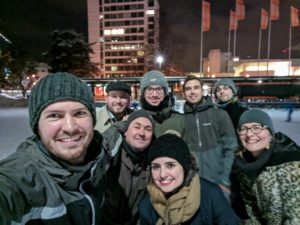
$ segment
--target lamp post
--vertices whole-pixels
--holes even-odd
[[[159,69],[161,70],[162,63],[164,60],[165,59],[161,56],[157,56],[156,61],[159,65]]]

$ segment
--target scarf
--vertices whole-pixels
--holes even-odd
[[[149,111],[158,112],[164,109],[165,108],[170,107],[170,103],[169,99],[170,100],[168,95],[166,95],[163,100],[158,106],[155,106],[151,105],[146,101],[144,96],[141,96],[140,101],[140,105],[141,103],[142,108]]]
[[[219,104],[217,104],[217,106],[223,109],[225,108],[230,104],[232,104],[238,102],[238,100],[237,96],[232,97],[229,101],[225,102],[219,102]]]
[[[147,186],[152,204],[159,216],[159,218],[156,225],[173,225],[180,224],[187,221],[192,218],[199,208],[200,206],[200,180],[198,175],[195,175],[189,185],[183,187],[176,193],[172,195],[167,199],[162,192],[155,184],[151,183]]]

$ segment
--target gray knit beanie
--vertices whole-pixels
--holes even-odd
[[[189,173],[191,166],[191,155],[189,149],[187,145],[181,137],[180,139],[177,135],[171,134],[165,134],[156,139],[150,146],[148,154],[148,165],[151,165],[152,161],[160,157],[167,157],[172,158],[176,160],[181,164],[183,168],[187,175]]]
[[[94,99],[90,88],[79,78],[69,73],[63,73],[59,72],[55,73],[49,74],[38,81],[38,83],[32,88],[28,103],[30,123],[31,128],[34,134],[38,134],[37,127],[38,122],[41,112],[49,105],[59,101],[77,101],[85,105],[92,115],[94,126],[96,123],[95,108],[94,103]]]
[[[152,85],[158,85],[163,87],[166,95],[169,91],[168,90],[169,86],[166,78],[164,74],[159,71],[155,70],[153,70],[144,74],[140,81],[140,89],[142,94],[144,93],[144,89]]]
[[[270,131],[272,136],[276,135],[275,134],[273,123],[269,115],[265,112],[259,109],[251,109],[246,111],[241,115],[241,116],[239,120],[238,127],[239,129],[243,124],[248,123],[257,123],[268,126],[268,128]]]
[[[131,88],[127,83],[120,81],[114,81],[116,82],[112,82],[108,84],[106,88],[106,92],[109,93],[111,91],[122,91],[128,93],[130,96],[131,94]]]
[[[230,79],[226,78],[224,78],[219,80],[215,83],[214,88],[214,92],[216,95],[216,91],[218,87],[218,86],[225,85],[223,86],[227,86],[231,88],[234,95],[237,94],[237,89],[234,82]]]
[[[132,122],[136,119],[142,117],[146,118],[151,122],[153,129],[154,127],[154,121],[151,115],[148,111],[142,109],[140,110],[135,111],[131,113],[130,113],[125,124],[124,131],[127,131],[128,128],[131,123]]]

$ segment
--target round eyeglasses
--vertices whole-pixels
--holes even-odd
[[[159,86],[160,87],[152,87],[150,86],[145,89],[147,91],[145,92],[153,93],[154,91],[158,93],[160,93],[164,91],[163,87]]]
[[[258,134],[262,132],[263,130],[268,128],[268,126],[264,125],[255,125],[251,127],[246,127],[244,126],[239,129],[238,132],[241,135],[245,135],[247,134],[250,129],[253,134]]]

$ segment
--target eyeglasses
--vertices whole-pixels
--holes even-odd
[[[268,126],[262,125],[254,125],[254,126],[247,128],[249,127],[241,127],[238,131],[239,134],[242,135],[246,135],[250,129],[252,133],[255,134],[260,134],[263,130],[268,128]]]
[[[160,87],[150,87],[152,86],[148,87],[144,90],[146,90],[146,92],[153,93],[154,91],[158,93],[160,93],[164,91],[163,87],[158,86]]]

